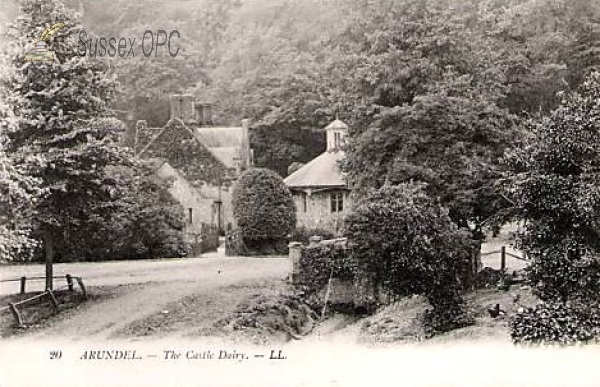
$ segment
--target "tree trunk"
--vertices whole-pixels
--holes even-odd
[[[52,237],[49,231],[44,231],[44,246],[46,262],[46,270],[45,274],[46,280],[46,287],[45,285],[46,290],[53,290],[53,267],[54,251],[54,247]]]

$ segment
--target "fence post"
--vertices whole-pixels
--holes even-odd
[[[289,257],[291,261],[291,265],[292,267],[291,271],[290,276],[292,283],[296,283],[298,278],[299,268],[299,262],[301,258],[302,252],[302,244],[298,242],[292,242],[288,245],[289,253]]]
[[[65,278],[66,278],[67,283],[69,291],[74,291],[74,286],[72,276],[70,274],[66,274]]]
[[[57,313],[59,310],[59,306],[58,301],[55,296],[52,290],[50,289],[49,289],[45,292],[49,295],[54,307]]]
[[[500,270],[503,274],[506,270],[506,250],[505,246],[502,246],[501,249],[501,265]]]
[[[14,316],[17,321],[18,327],[22,327],[23,323],[22,321],[22,317],[15,304],[13,303],[9,303],[9,306]]]
[[[26,292],[26,284],[27,278],[24,276],[20,278],[20,294],[25,294]]]
[[[82,291],[84,299],[87,300],[88,298],[87,292],[85,287],[83,283],[83,281],[81,277],[75,277],[76,280]]]

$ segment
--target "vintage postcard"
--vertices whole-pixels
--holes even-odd
[[[600,2],[583,0],[0,0],[0,387],[65,386],[230,386],[600,386],[600,72]]]

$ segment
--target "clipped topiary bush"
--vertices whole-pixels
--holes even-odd
[[[600,333],[600,309],[598,304],[591,304],[587,302],[573,301],[565,302],[544,302],[533,308],[522,308],[510,321],[511,338],[515,343],[528,344],[555,344],[570,345],[582,342],[598,341]]]
[[[431,316],[427,320],[430,324],[430,329],[436,332],[448,330],[473,323],[466,315],[460,290],[460,274],[465,266],[470,266],[478,245],[469,238],[468,234],[459,231],[449,217],[446,211],[425,194],[419,186],[404,184],[397,186],[385,186],[378,190],[374,190],[357,202],[353,213],[347,217],[345,233],[349,240],[352,253],[361,269],[373,277],[375,284],[381,286],[393,296],[401,297],[413,294],[424,295],[432,306]]]
[[[253,169],[245,172],[240,178],[233,192],[233,211],[244,242],[250,252],[266,254],[273,253],[285,253],[287,249],[287,237],[294,229],[296,222],[296,212],[291,193],[279,175],[269,169]]]

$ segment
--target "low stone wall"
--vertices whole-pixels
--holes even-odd
[[[324,285],[319,292],[319,298],[325,299],[328,286],[329,292],[327,303],[332,305],[341,304],[349,305],[353,304],[356,307],[366,306],[378,302],[380,298],[375,290],[375,288],[369,278],[358,276],[352,278],[331,278],[328,284]],[[345,242],[344,238],[322,241],[316,238],[311,240],[311,245],[307,246],[297,242],[293,242],[288,245],[289,249],[289,256],[291,263],[291,273],[290,277],[292,282],[297,285],[303,249],[316,244],[322,245],[326,245]]]

